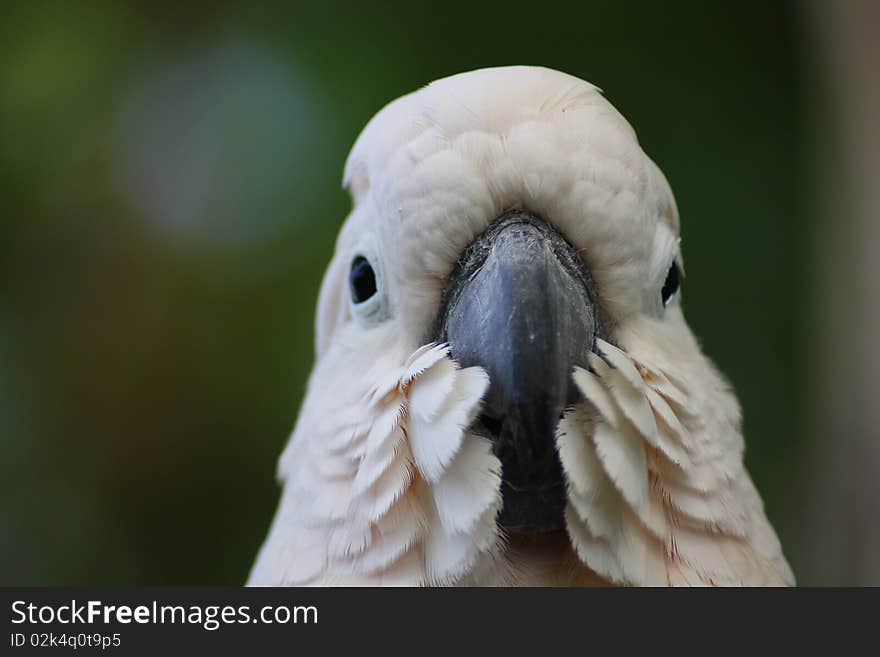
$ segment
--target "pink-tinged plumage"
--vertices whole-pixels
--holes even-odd
[[[679,401],[689,401],[695,382],[688,386],[671,384],[662,366],[649,359],[653,346],[636,338],[649,332],[627,334],[629,353],[600,340],[597,351],[615,367],[595,363],[597,375],[578,369],[574,377],[586,400],[586,408],[573,409],[561,423],[559,435],[560,455],[569,485],[568,529],[586,564],[615,583],[637,585],[688,583],[692,584],[743,585],[792,584],[794,580],[742,463],[743,440],[739,431],[739,410],[721,378],[708,370],[698,389],[717,414],[694,415],[666,399],[674,385]],[[703,358],[691,340],[683,340],[678,353],[682,360]],[[596,414],[591,432],[578,431],[592,412]],[[641,567],[651,562],[651,570]]]
[[[744,465],[740,410],[733,391],[701,351],[682,315],[679,295],[661,301],[660,290],[672,262],[681,266],[678,213],[668,182],[640,147],[632,128],[590,83],[544,68],[510,67],[476,71],[441,80],[391,103],[374,117],[357,140],[345,168],[345,183],[355,199],[321,288],[316,325],[316,362],[293,435],[278,464],[283,490],[276,516],[248,580],[251,585],[793,585],[794,578]],[[447,345],[430,342],[445,282],[465,248],[505,211],[520,208],[542,217],[574,248],[591,274],[608,332],[595,340],[589,362],[568,373],[581,398],[561,416],[555,438],[566,486],[565,531],[545,536],[508,535],[499,525],[503,469],[490,441],[474,425],[492,382],[481,367],[459,367]],[[378,294],[360,307],[349,300],[348,275],[354,253],[368,255],[376,272]]]
[[[398,361],[382,363],[397,375],[396,386],[372,387],[365,378],[358,380],[363,392],[352,397],[359,411],[339,415],[335,424],[322,413],[328,397],[310,392],[300,417],[307,418],[319,413],[329,421],[304,425],[302,419],[281,461],[280,472],[286,486],[273,527],[250,576],[250,584],[415,585],[446,582],[464,573],[498,538],[495,516],[500,505],[500,467],[490,448],[471,435],[464,446],[465,434],[489,382],[480,368],[460,369],[448,356],[448,347],[429,345]],[[350,344],[340,340],[329,360],[335,366],[342,362],[368,367],[366,354],[354,354]],[[341,385],[353,385],[342,369],[332,372]],[[400,354],[383,335],[376,334],[377,344]]]

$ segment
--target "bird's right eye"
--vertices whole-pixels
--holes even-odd
[[[673,262],[669,270],[661,292],[661,298],[664,306],[668,305],[672,298],[678,291],[680,287],[680,280],[681,276],[678,264]]]
[[[377,290],[376,278],[374,270],[368,260],[363,255],[357,255],[352,261],[349,278],[349,285],[352,302],[356,304],[362,303],[374,296]]]

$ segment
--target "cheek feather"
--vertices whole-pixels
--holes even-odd
[[[567,528],[574,548],[584,564],[615,583],[635,585],[679,584],[750,585],[794,583],[742,463],[742,444],[738,414],[699,413],[700,407],[725,408],[723,401],[705,398],[715,391],[727,392],[709,381],[698,389],[684,384],[680,372],[667,372],[645,355],[637,357],[599,339],[592,371],[577,369],[573,377],[586,401],[567,411],[558,429],[559,453],[568,484]]]

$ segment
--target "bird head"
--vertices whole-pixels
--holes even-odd
[[[773,530],[752,527],[756,494],[743,469],[738,404],[729,387],[701,351],[683,317],[679,289],[683,274],[677,206],[665,177],[640,148],[634,131],[594,85],[545,68],[509,67],[476,71],[439,80],[386,106],[365,127],[346,162],[344,182],[354,201],[322,285],[316,324],[316,363],[295,431],[279,465],[285,488],[273,527],[251,576],[252,583],[458,583],[500,567],[510,538],[564,532],[580,564],[611,583],[666,583],[691,576],[690,563],[704,552],[703,532],[738,546],[757,532],[762,540],[749,568],[777,563]],[[726,569],[714,562],[701,569],[722,582]],[[743,496],[743,504],[714,501],[723,498]]]

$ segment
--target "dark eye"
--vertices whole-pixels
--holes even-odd
[[[668,273],[661,291],[662,302],[665,307],[671,299],[679,289],[680,285],[680,272],[677,264],[673,263]]]
[[[365,301],[372,297],[377,291],[375,273],[369,262],[365,257],[358,255],[353,259],[350,272],[349,281],[350,291],[353,303],[357,304]]]

